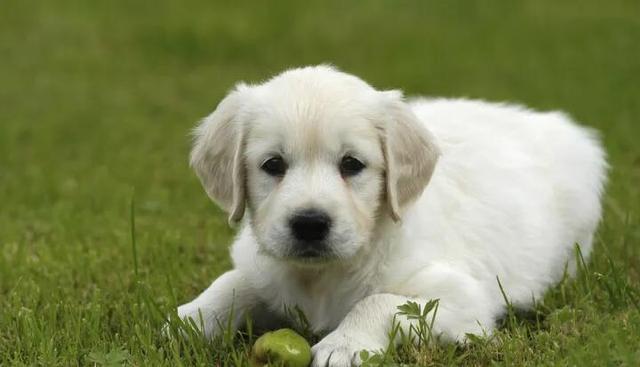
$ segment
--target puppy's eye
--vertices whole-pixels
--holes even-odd
[[[355,158],[351,156],[344,156],[340,164],[340,169],[341,175],[345,177],[354,176],[360,173],[366,166],[362,162]]]
[[[280,177],[284,175],[287,169],[286,163],[281,156],[276,156],[267,160],[261,165],[261,169],[268,174],[272,176]]]

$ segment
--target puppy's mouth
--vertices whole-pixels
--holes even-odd
[[[338,258],[324,242],[295,242],[287,257],[290,261],[305,263],[320,263],[329,262]]]
[[[296,250],[292,252],[290,256],[296,258],[307,259],[311,260],[316,259],[328,258],[333,257],[329,251],[315,249],[313,248],[305,248],[307,249]]]

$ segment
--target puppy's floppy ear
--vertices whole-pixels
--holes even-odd
[[[241,110],[250,88],[240,83],[221,101],[214,112],[204,119],[194,131],[194,142],[190,157],[190,165],[195,171],[209,197],[221,207],[229,213],[229,220],[230,224],[237,222],[243,217],[245,209],[245,169],[244,158],[245,124],[242,120]]]
[[[411,110],[403,100],[402,92],[397,91],[382,92],[387,118],[381,127],[382,133],[382,144],[386,167],[386,198],[390,213],[394,221],[399,221],[401,208],[408,203],[416,199],[423,191],[431,177],[440,153],[433,136]]]

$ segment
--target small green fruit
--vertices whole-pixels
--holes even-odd
[[[290,367],[307,367],[311,361],[311,348],[307,341],[301,336],[291,329],[280,329],[275,331],[266,333],[257,339],[253,347],[251,363],[253,367],[260,367],[268,365]]]

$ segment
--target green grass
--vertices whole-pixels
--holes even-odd
[[[187,164],[190,128],[213,108],[237,80],[258,81],[289,66],[329,62],[360,76],[380,88],[402,88],[409,94],[458,96],[522,102],[539,109],[564,109],[585,124],[601,129],[612,167],[602,222],[591,263],[577,277],[554,288],[532,313],[509,316],[493,340],[478,339],[467,347],[445,346],[401,349],[395,359],[409,363],[441,365],[511,365],[640,366],[640,50],[640,4],[636,1],[461,1],[300,1],[217,3],[210,1],[58,1],[4,0],[0,12],[0,365],[7,365],[232,365],[245,360],[251,334],[209,343],[197,337],[167,341],[159,333],[166,314],[177,305],[191,299],[231,265],[226,251],[233,234],[222,212],[210,203]],[[135,248],[132,244],[130,208],[135,194]]]

